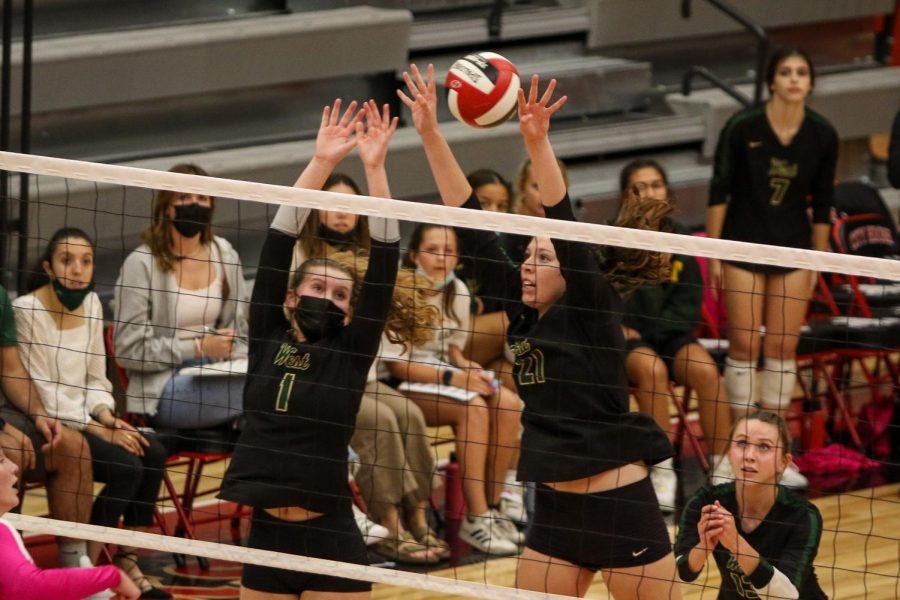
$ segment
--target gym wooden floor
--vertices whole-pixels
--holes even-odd
[[[824,521],[824,531],[815,565],[821,586],[830,598],[867,600],[900,598],[900,483],[818,499],[814,501],[821,511]],[[513,586],[517,561],[514,557],[461,567],[433,571],[429,575],[507,586]],[[718,570],[714,567],[706,570],[693,585],[681,584],[685,600],[715,599],[719,582]],[[446,600],[446,595],[376,584],[373,596],[374,600]],[[47,514],[43,488],[28,493],[23,511],[27,514]],[[599,575],[586,597],[593,599],[610,598]],[[208,475],[214,479],[222,473],[210,467]],[[174,482],[179,485],[177,473]]]
[[[828,596],[835,599],[887,599],[900,598],[900,483],[823,498],[815,501],[823,516],[824,531],[815,565],[820,584]],[[435,571],[430,575],[508,586],[513,585],[516,566],[516,558],[506,558],[460,568]],[[707,569],[693,585],[681,584],[685,600],[712,599],[716,597],[720,579],[717,568]],[[449,598],[443,595],[378,585],[373,595],[374,600],[433,600]],[[599,575],[586,596],[592,599],[610,598]]]

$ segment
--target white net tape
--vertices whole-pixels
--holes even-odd
[[[247,564],[299,571],[412,588],[447,594],[493,600],[517,599],[549,600],[569,598],[565,596],[525,591],[489,584],[464,581],[441,577],[380,568],[248,548],[239,546],[153,534],[123,529],[98,526],[24,515],[7,514],[2,518],[18,530],[34,533],[60,536],[149,549]]]
[[[0,168],[9,171],[144,188],[179,191],[273,204],[286,204],[372,216],[389,216],[401,220],[520,234],[526,234],[640,249],[663,250],[672,253],[871,277],[900,281],[900,261],[837,254],[675,234],[619,228],[605,225],[550,220],[533,217],[483,211],[477,213],[464,209],[393,200],[199,176],[6,152],[0,152]]]

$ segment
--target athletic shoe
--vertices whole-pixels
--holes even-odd
[[[527,513],[522,494],[515,491],[503,491],[501,495],[500,508],[500,512],[508,518],[515,524],[521,527],[527,525]]]
[[[713,468],[709,478],[710,484],[714,486],[729,483],[735,480],[735,476],[731,469],[730,462],[725,455],[719,456],[710,456],[710,464]]]
[[[459,537],[473,548],[481,552],[492,555],[504,556],[515,555],[519,550],[517,545],[503,534],[501,520],[497,518],[489,511],[481,515],[465,517],[460,524]]]
[[[525,534],[518,529],[511,519],[501,510],[491,509],[493,517],[498,523],[502,534],[508,539],[517,545],[522,545],[525,541]]]
[[[368,546],[376,544],[389,536],[389,532],[387,528],[369,519],[366,514],[362,512],[359,508],[354,505],[352,507],[356,523],[363,536],[365,544]]]
[[[672,513],[675,509],[675,504],[677,489],[677,477],[674,468],[673,459],[670,458],[652,467],[650,471],[650,478],[662,512],[667,513]]]
[[[779,482],[783,486],[794,489],[806,489],[808,486],[808,480],[799,470],[797,466],[792,461],[783,473]]]

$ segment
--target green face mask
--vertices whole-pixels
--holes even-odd
[[[76,290],[70,289],[63,286],[58,279],[53,279],[52,283],[53,289],[57,297],[63,305],[70,311],[76,310],[84,301],[86,297],[93,289],[94,285],[93,281],[85,288]]]

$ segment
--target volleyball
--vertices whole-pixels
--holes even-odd
[[[509,60],[498,54],[490,52],[482,52],[465,56],[453,63],[446,77],[445,86],[449,108],[454,117],[465,124],[477,128],[484,128],[497,126],[508,120],[516,111],[518,90],[520,86],[519,74],[516,68]]]

